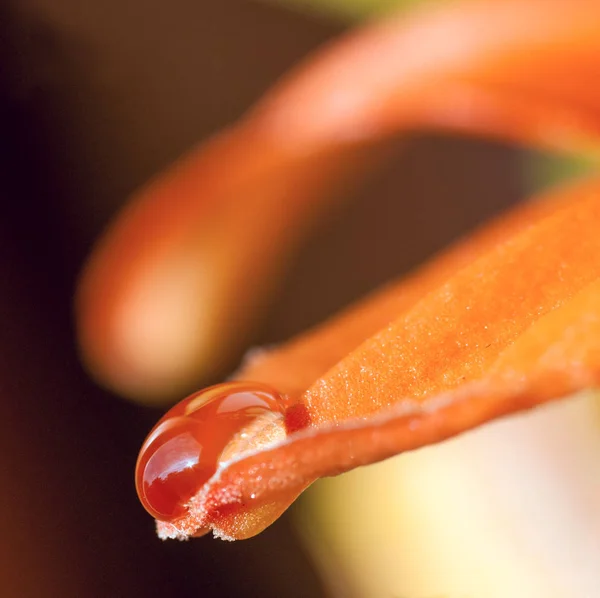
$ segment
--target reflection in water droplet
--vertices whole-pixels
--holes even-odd
[[[275,391],[261,384],[253,383],[233,382],[214,386],[194,394],[174,406],[155,426],[142,446],[136,467],[136,488],[142,504],[154,518],[166,521],[172,521],[185,514],[188,501],[216,471],[223,450],[241,430],[253,422],[257,417],[273,413],[284,414],[286,405],[282,397]],[[246,438],[248,434],[242,433],[241,437]]]

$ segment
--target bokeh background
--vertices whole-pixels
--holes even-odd
[[[99,0],[6,0],[0,7],[0,307],[0,395],[3,407],[0,434],[0,594],[7,597],[234,596],[290,597],[348,595],[361,591],[346,584],[334,556],[328,559],[323,521],[300,505],[254,540],[229,544],[207,538],[186,543],[157,541],[151,521],[136,500],[132,473],[140,444],[161,412],[130,403],[99,388],[81,368],[74,339],[72,303],[77,276],[96,237],[133,191],[190,147],[237,118],[288,68],[367,14],[370,3],[320,2],[267,3],[250,0]],[[254,344],[279,342],[315,323],[391,277],[403,273],[464,232],[519,199],[525,191],[522,154],[513,148],[473,140],[428,136],[398,141],[394,159],[351,194],[344,206],[321,224],[291,265]]]

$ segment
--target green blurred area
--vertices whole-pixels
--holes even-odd
[[[297,10],[315,12],[345,20],[357,20],[383,14],[402,7],[407,8],[420,4],[431,3],[451,0],[268,0],[273,3],[283,4]]]
[[[588,176],[598,171],[599,161],[597,154],[585,153],[570,155],[532,152],[526,155],[523,161],[522,175],[527,189],[534,192],[555,187],[561,184]]]

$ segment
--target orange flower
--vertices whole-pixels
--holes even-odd
[[[78,302],[82,349],[95,374],[131,395],[155,388],[158,397],[176,382],[184,385],[199,367],[219,364],[237,333],[247,334],[251,315],[260,307],[285,259],[334,189],[369,164],[378,143],[391,135],[418,127],[440,127],[564,149],[588,149],[599,135],[600,119],[600,4],[592,0],[493,0],[457,4],[372,25],[330,46],[268,95],[243,121],[205,146],[144,191],[107,234],[85,273]],[[250,537],[271,523],[311,481],[447,438],[504,414],[531,407],[597,384],[600,376],[600,180],[564,188],[525,205],[474,234],[403,281],[287,345],[253,358],[236,377],[271,385],[295,403],[286,411],[287,437],[236,451],[237,436],[227,450],[228,458],[194,496],[184,517],[158,523],[162,537],[186,537],[212,528],[216,535],[230,539]],[[256,290],[240,299],[237,288]],[[232,326],[231,317],[242,304],[243,310]]]

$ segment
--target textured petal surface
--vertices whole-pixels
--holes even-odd
[[[232,463],[207,484],[194,503],[193,515],[174,529],[168,524],[158,524],[162,536],[191,534],[198,524],[213,526],[220,537],[244,538],[270,524],[277,505],[286,506],[317,477],[336,474],[450,437],[492,419],[562,397],[600,383],[600,211],[600,183],[599,179],[561,190],[507,217],[507,229],[497,224],[441,259],[443,265],[468,247],[471,258],[445,280],[427,278],[428,267],[407,282],[412,297],[404,312],[327,371],[297,399],[307,428],[290,435],[283,444]],[[269,380],[269,362],[277,363],[278,353],[262,356],[262,377]],[[319,335],[308,338],[306,350],[319,351]],[[379,311],[379,301],[389,301],[386,295],[371,302],[369,309]],[[291,372],[289,389],[298,384]],[[269,504],[267,519],[259,512]],[[397,286],[392,294],[402,294],[402,286]],[[425,281],[418,290],[414,281]]]

